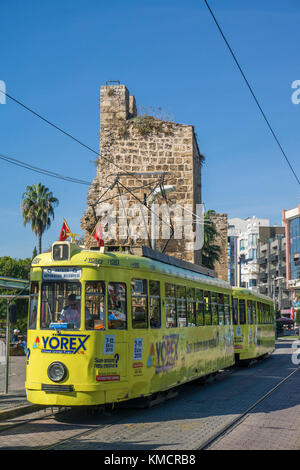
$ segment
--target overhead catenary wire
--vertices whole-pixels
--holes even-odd
[[[7,155],[0,154],[0,159],[9,163],[35,172],[41,174],[70,182],[89,186],[91,183],[87,181],[76,178],[70,177],[71,176],[62,175],[58,173],[31,165],[24,162],[11,157],[5,156]]]
[[[0,89],[0,92],[13,101],[49,125],[73,140],[88,150],[100,157],[100,154],[94,149],[75,137],[71,134],[38,113],[31,108],[9,94],[5,90],[5,92]],[[81,184],[90,185],[91,183],[80,179],[74,178],[68,176],[60,175],[54,172],[33,166],[19,160],[9,157],[0,154],[0,159],[4,160],[8,162],[31,170],[39,173],[58,178],[68,181]],[[123,172],[117,176],[126,175],[132,177],[132,172],[129,172],[112,161],[102,155],[101,154],[101,159],[102,158]],[[173,232],[174,228],[166,222],[158,215],[151,209],[146,205],[147,209],[157,217],[163,224],[168,225]],[[137,200],[141,203],[143,202],[133,194],[126,185],[124,185],[119,181],[117,182]],[[136,177],[137,181],[140,181],[143,185],[145,187],[144,183],[140,179]],[[197,218],[197,214],[192,214],[195,215]]]
[[[210,6],[209,5],[207,0],[204,1],[222,37],[225,42],[227,47],[235,62],[247,86],[267,125],[281,152],[284,158],[296,180],[300,186],[300,181],[282,146],[265,113],[262,108],[262,107],[257,98],[254,91],[249,82],[244,72],[225,35],[221,28],[219,23],[216,18]]]
[[[7,92],[0,89],[0,93],[4,94],[8,98],[46,123],[63,134],[71,139],[88,150],[97,155],[98,158],[101,157],[109,163],[113,165],[120,170],[121,170],[122,174],[126,174],[129,176],[131,176],[130,172],[129,172],[112,161],[108,158],[102,155],[97,151],[74,136],[70,133],[66,131],[59,126],[35,111],[31,108],[9,94]],[[143,182],[137,178],[141,183]]]

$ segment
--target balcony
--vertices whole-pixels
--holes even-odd
[[[260,272],[259,275],[259,280],[262,281],[266,281],[267,279],[267,273],[265,272]]]
[[[258,258],[258,264],[261,265],[266,264],[267,262],[267,258],[265,257],[262,257]]]
[[[272,253],[269,258],[270,262],[273,263],[277,262],[278,260],[278,253]]]

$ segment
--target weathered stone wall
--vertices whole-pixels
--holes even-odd
[[[228,223],[227,214],[220,214],[214,213],[216,214],[211,214],[210,218],[215,225],[218,234],[214,240],[214,244],[220,247],[221,251],[219,261],[214,263],[214,269],[216,272],[218,278],[228,282]]]
[[[145,202],[151,208],[151,193],[157,186],[159,180],[162,176],[154,173],[159,172],[165,172],[163,184],[175,186],[176,190],[168,195],[169,200],[182,206],[189,204],[194,213],[197,205],[201,203],[201,163],[203,158],[199,151],[193,126],[164,121],[148,116],[137,116],[135,98],[130,95],[125,85],[101,86],[100,97],[100,157],[97,166],[97,174],[89,190],[87,201],[88,207],[81,220],[86,242],[98,219],[103,202],[110,198],[110,202],[115,204],[117,215],[124,216],[124,209],[118,197],[121,193],[126,196],[128,206]],[[187,245],[187,239],[177,240],[172,239],[167,246],[166,253],[185,260],[199,263],[201,259],[200,251],[194,251],[193,246]],[[160,238],[156,244],[157,249],[162,249],[169,237],[163,238],[160,233]],[[108,243],[117,244],[123,244],[127,240],[118,240],[118,226],[116,239],[111,239]],[[160,221],[161,228],[167,229],[166,216],[160,215],[165,223]],[[148,244],[147,240],[139,238],[135,241],[139,245]],[[146,210],[145,214],[148,215],[148,228],[150,232],[151,212]],[[117,177],[119,182],[111,189],[109,189]],[[156,198],[159,205],[164,202],[161,198]],[[96,241],[92,238],[89,243],[95,245]],[[130,223],[130,213],[127,218]],[[130,192],[126,191],[126,186]]]

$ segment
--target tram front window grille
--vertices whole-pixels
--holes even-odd
[[[85,289],[85,315],[86,313],[85,323],[86,329],[92,329],[102,331],[105,329],[105,283],[102,281],[95,282],[87,282]]]
[[[127,311],[126,288],[126,283],[110,282],[108,284],[108,329],[127,329]]]

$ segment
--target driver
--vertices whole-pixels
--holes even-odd
[[[76,295],[71,293],[68,297],[68,305],[65,307],[63,309],[60,316],[60,322],[74,323],[75,328],[79,328],[80,326],[81,315],[80,314],[80,304],[78,300],[76,299]]]

